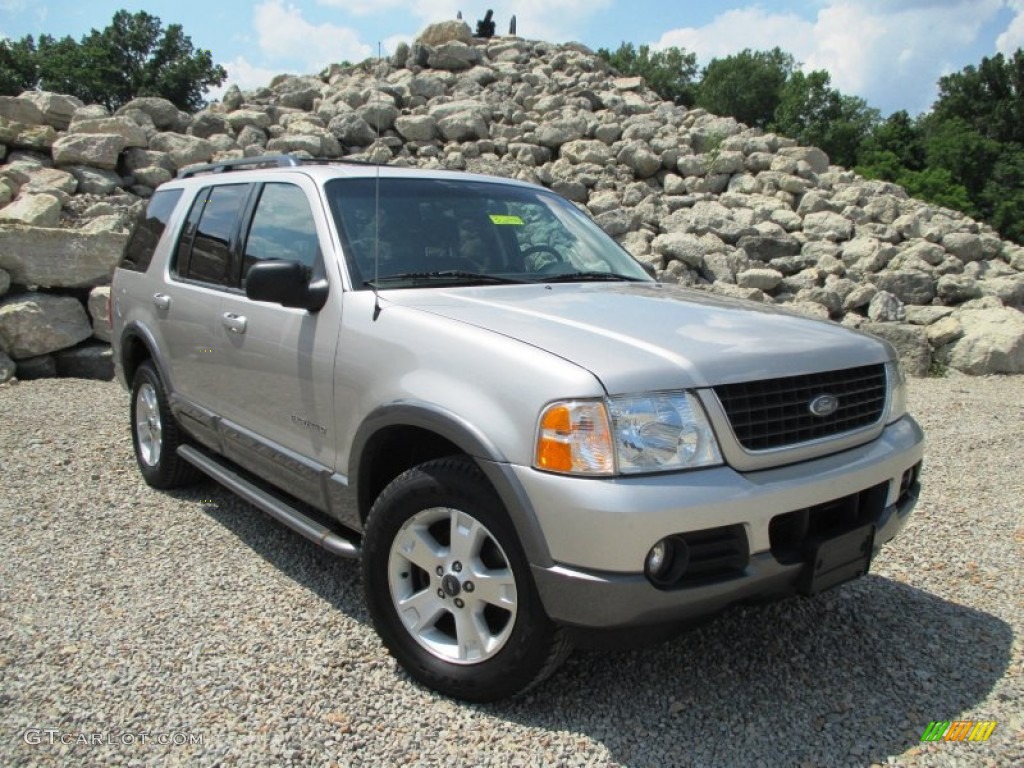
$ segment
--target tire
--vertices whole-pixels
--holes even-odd
[[[170,489],[195,483],[203,477],[201,472],[178,455],[177,448],[187,440],[170,411],[165,390],[158,372],[150,360],[146,360],[137,368],[133,380],[130,414],[132,438],[136,460],[142,475],[147,484],[155,488]]]
[[[413,678],[447,696],[484,703],[522,693],[551,675],[571,649],[565,632],[548,619],[531,577],[529,566],[504,507],[474,462],[462,456],[426,462],[403,473],[385,488],[372,507],[365,528],[362,565],[366,601],[376,629],[392,655]]]

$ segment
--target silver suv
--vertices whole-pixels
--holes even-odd
[[[339,556],[361,557],[366,600],[382,641],[412,677],[448,695],[482,702],[522,692],[549,675],[572,647],[675,629],[738,602],[820,592],[867,572],[873,557],[903,526],[918,496],[923,434],[906,410],[905,383],[892,348],[876,338],[779,310],[660,284],[577,208],[542,188],[505,179],[344,163],[302,162],[283,155],[192,168],[156,191],[113,280],[114,347],[119,380],[131,391],[131,430],[140,472],[151,486],[170,489],[206,475]]]

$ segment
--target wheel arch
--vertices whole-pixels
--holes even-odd
[[[156,352],[158,346],[151,333],[145,327],[138,323],[131,323],[125,327],[121,333],[117,363],[123,379],[122,384],[129,390],[137,368],[147,359],[151,360],[156,367],[166,390],[169,394],[171,390],[169,375]]]
[[[526,555],[531,564],[549,566],[553,564],[538,521],[528,497],[515,477],[505,456],[481,430],[457,414],[430,403],[403,401],[379,407],[369,414],[357,431],[350,454],[349,477],[355,488],[360,520],[364,523],[374,501],[386,485],[407,469],[430,460],[458,454],[465,455],[474,460],[503,503]]]

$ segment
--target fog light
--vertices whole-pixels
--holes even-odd
[[[685,574],[689,561],[689,551],[687,545],[679,535],[673,535],[658,541],[649,551],[645,560],[645,573],[647,577],[657,588],[670,588],[676,586]]]
[[[649,552],[646,559],[646,570],[649,575],[655,578],[659,577],[666,571],[669,564],[670,550],[666,540],[661,540],[654,545]]]

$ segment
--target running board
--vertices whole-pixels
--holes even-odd
[[[357,545],[317,522],[285,502],[254,484],[221,462],[189,445],[180,445],[176,452],[188,462],[247,501],[303,536],[336,555],[349,558],[360,558],[361,552]]]

